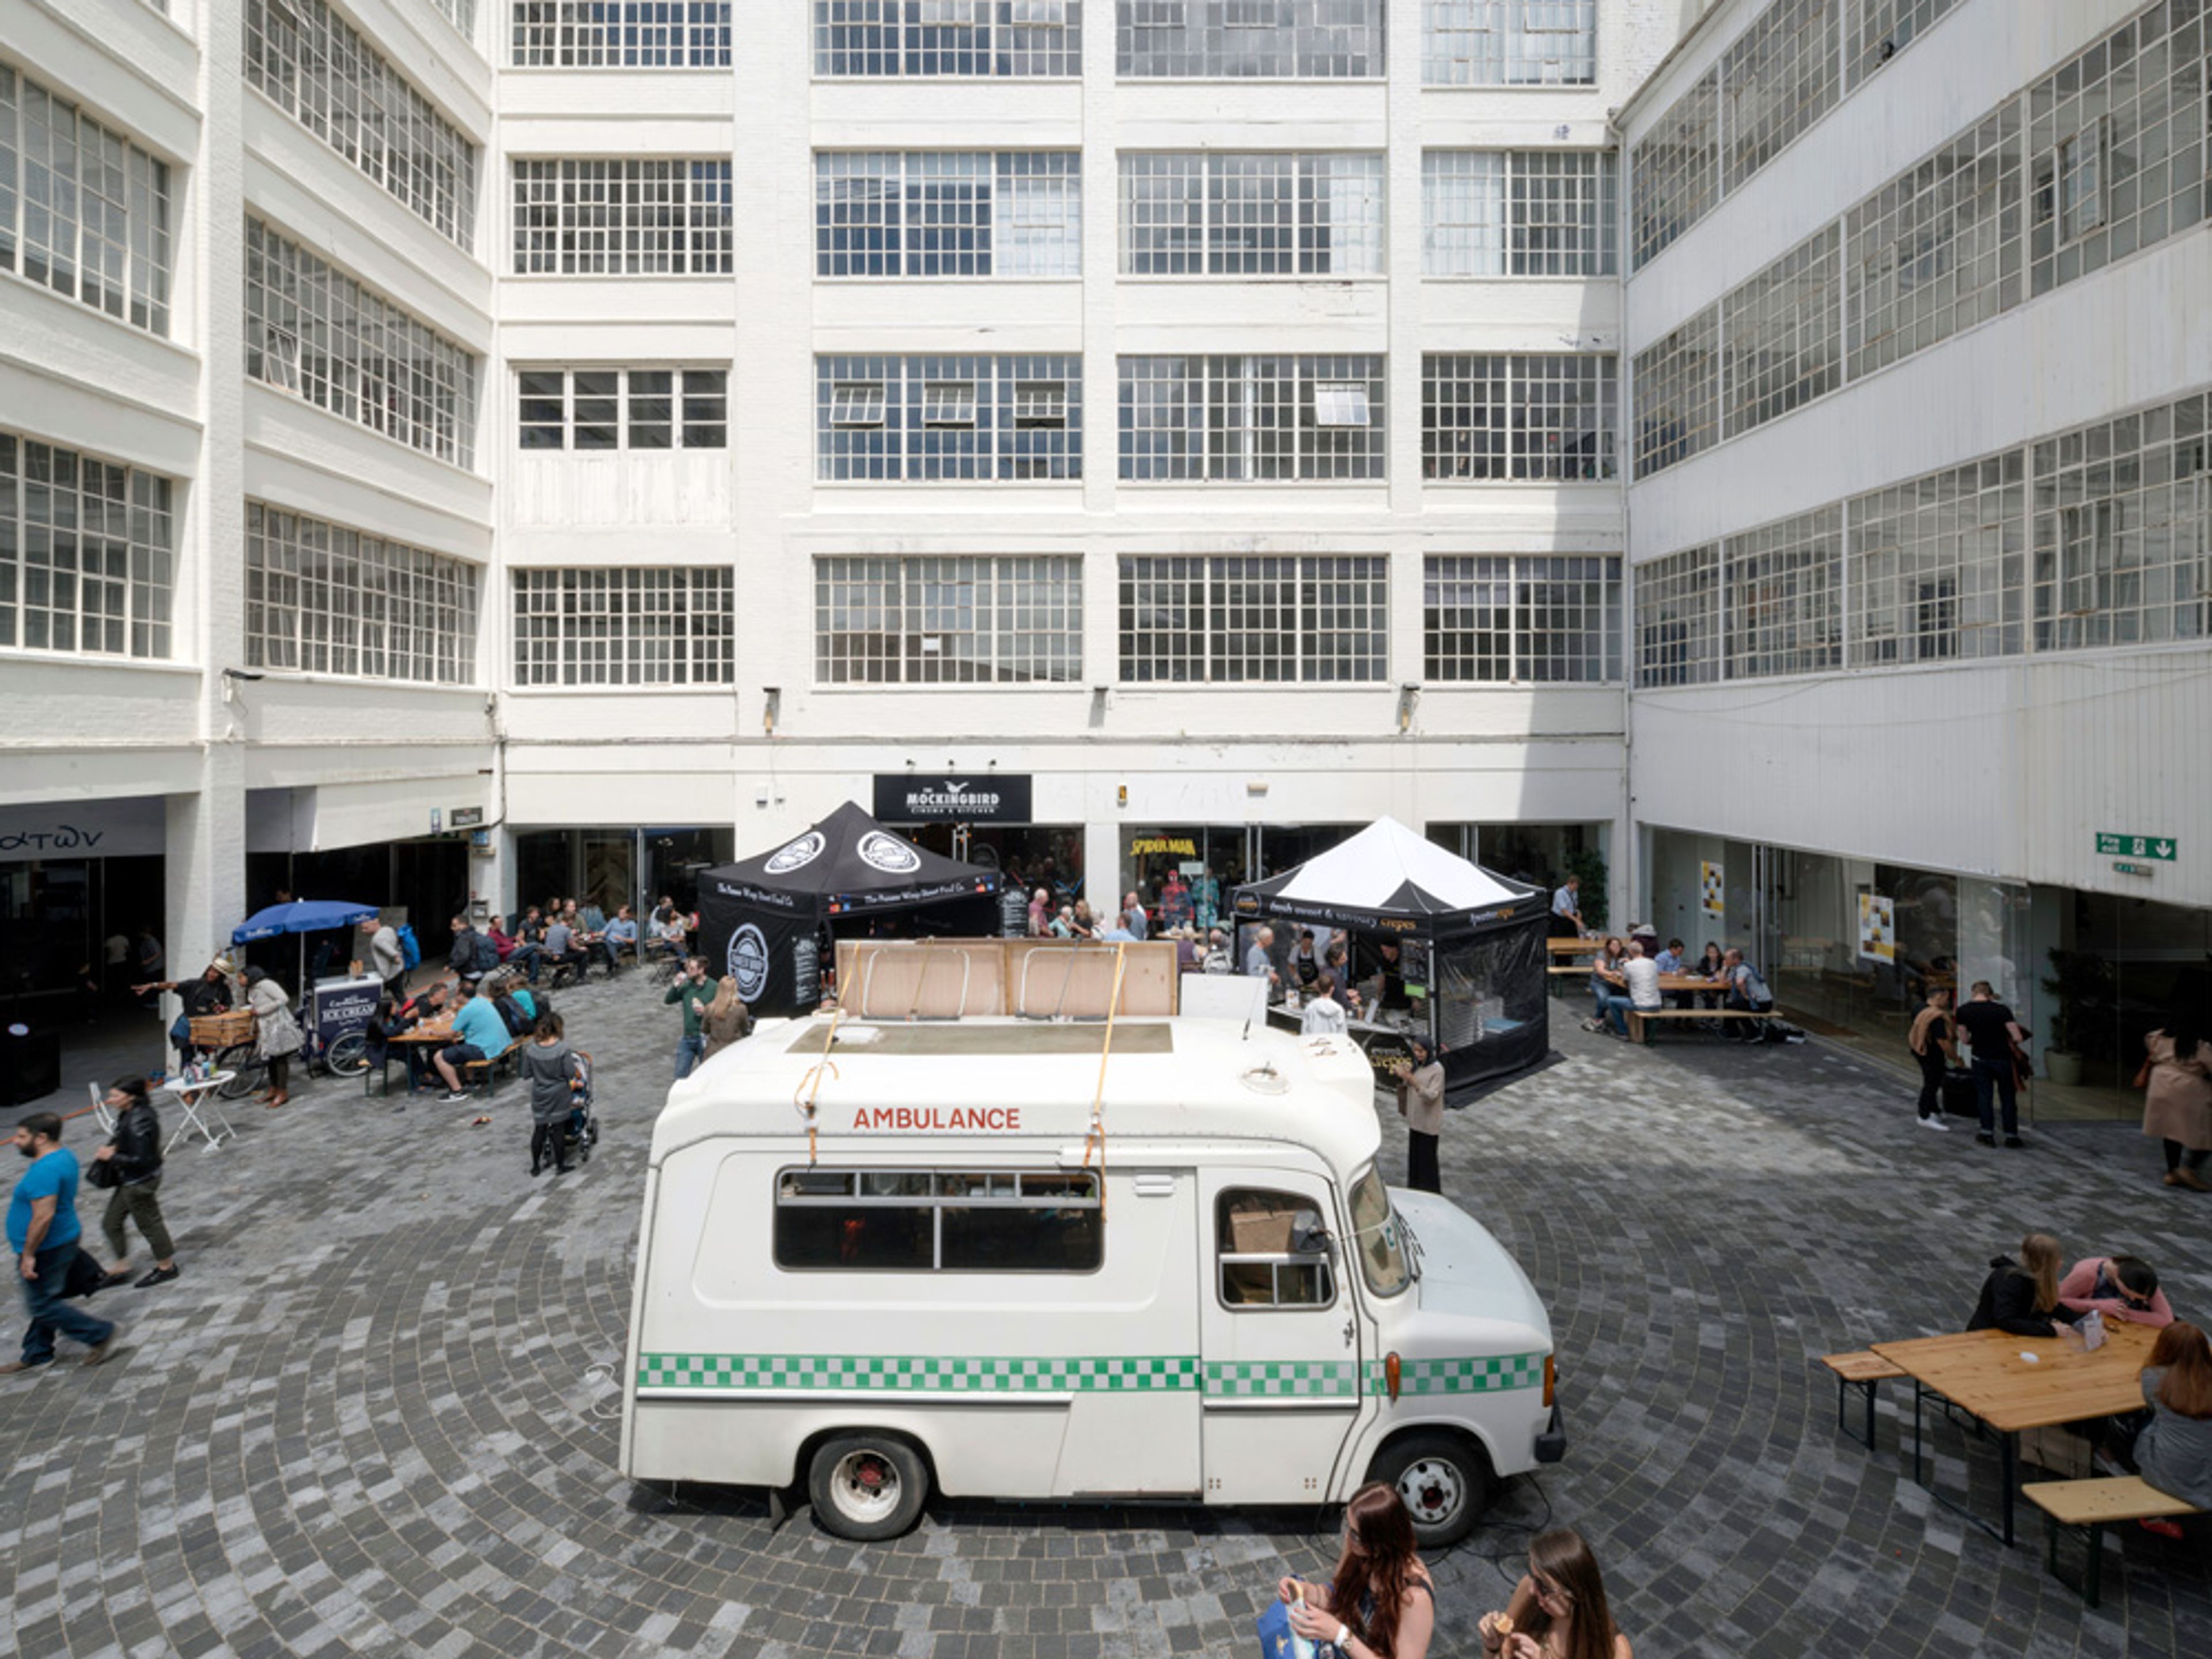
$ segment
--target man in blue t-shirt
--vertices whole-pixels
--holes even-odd
[[[465,988],[467,997],[453,1017],[452,1030],[455,1042],[435,1054],[434,1065],[448,1088],[445,1101],[458,1102],[469,1098],[461,1081],[459,1068],[468,1062],[492,1058],[504,1053],[512,1038],[495,1005],[471,988]]]
[[[86,1346],[85,1364],[98,1364],[112,1353],[118,1328],[115,1323],[96,1319],[64,1299],[70,1265],[77,1252],[81,1229],[75,1209],[80,1170],[76,1155],[61,1146],[62,1121],[52,1113],[33,1113],[24,1119],[13,1137],[16,1150],[33,1163],[14,1187],[7,1216],[7,1237],[22,1285],[30,1322],[18,1360],[0,1364],[0,1374],[21,1372],[53,1362],[55,1334],[68,1335]]]

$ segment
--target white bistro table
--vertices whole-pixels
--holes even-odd
[[[185,1121],[173,1131],[164,1148],[164,1155],[173,1152],[196,1129],[207,1139],[204,1152],[218,1149],[224,1135],[235,1139],[238,1133],[217,1104],[219,1090],[237,1074],[231,1071],[220,1071],[198,1080],[171,1079],[149,1084],[149,1097],[168,1095],[177,1100]],[[96,1085],[90,1085],[94,1097],[94,1116],[105,1132],[112,1135],[116,1121]],[[207,1121],[211,1116],[221,1127],[220,1133]]]

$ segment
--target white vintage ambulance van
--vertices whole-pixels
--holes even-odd
[[[1456,1540],[1476,1522],[1498,1480],[1563,1455],[1548,1316],[1520,1267],[1482,1226],[1443,1199],[1383,1187],[1370,1065],[1352,1043],[1200,1018],[1119,1019],[1102,1065],[1105,1025],[994,1019],[878,1024],[823,1018],[764,1024],[674,1088],[653,1136],[628,1348],[621,1465],[632,1479],[807,1487],[817,1522],[848,1539],[885,1539],[912,1526],[932,1486],[946,1493],[1034,1500],[1287,1504],[1341,1500],[1370,1478],[1395,1482],[1429,1545]]]

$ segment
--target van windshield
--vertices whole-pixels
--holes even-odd
[[[1348,1197],[1354,1233],[1353,1244],[1370,1291],[1379,1297],[1392,1297],[1403,1291],[1409,1280],[1409,1272],[1400,1223],[1391,1209],[1383,1182],[1371,1165],[1352,1185]]]

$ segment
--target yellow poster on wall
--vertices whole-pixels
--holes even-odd
[[[1859,915],[1859,956],[1867,959],[1892,963],[1895,961],[1896,933],[1893,898],[1862,891],[1858,896]]]
[[[1717,921],[1724,918],[1724,878],[1723,866],[1717,863],[1700,861],[1700,911],[1705,916]]]

